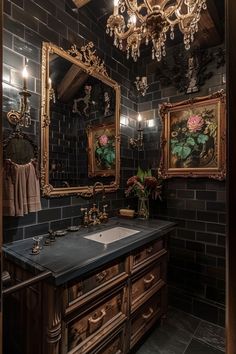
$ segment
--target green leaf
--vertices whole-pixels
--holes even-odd
[[[139,165],[137,175],[140,179],[142,183],[144,180],[144,172],[140,167]]]
[[[188,137],[186,141],[186,144],[192,146],[196,145],[195,144],[195,140],[191,137]]]
[[[174,138],[172,139],[171,140],[171,144],[175,144],[178,143],[178,139]]]
[[[207,141],[208,141],[209,138],[208,135],[200,134],[199,135],[197,139],[198,143],[203,144]]]
[[[185,146],[182,148],[181,157],[182,159],[186,159],[190,154],[191,153],[191,149],[187,146]]]
[[[96,154],[99,155],[103,154],[102,153],[102,149],[101,148],[97,148],[96,150]]]
[[[179,155],[181,155],[182,147],[181,145],[176,145],[172,150],[172,154],[177,155],[181,156]]]
[[[178,145],[179,146],[174,146],[176,147],[172,150],[172,154],[175,155],[176,155],[182,159],[185,159],[190,155],[191,151],[192,151],[190,147],[186,146],[182,146]]]

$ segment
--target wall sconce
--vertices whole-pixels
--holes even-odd
[[[15,125],[23,126],[28,128],[31,124],[30,107],[30,103],[29,98],[31,95],[28,90],[27,87],[27,82],[28,76],[27,65],[26,63],[22,72],[23,82],[23,89],[20,93],[19,91],[20,99],[19,111],[12,110],[7,113],[7,118],[10,124]]]
[[[138,128],[137,130],[138,134],[137,138],[130,138],[129,143],[130,147],[134,149],[143,150],[143,127],[142,129],[141,124],[142,118],[140,114],[138,116]]]
[[[141,77],[137,76],[135,81],[134,82],[136,85],[136,89],[137,87],[138,92],[140,92],[142,96],[145,96],[146,92],[149,87],[149,85],[147,83],[147,77],[145,76]]]
[[[55,99],[55,92],[53,88],[52,87],[52,81],[50,77],[49,76],[48,83],[48,89],[49,99],[51,102],[51,99],[54,104],[56,100]]]

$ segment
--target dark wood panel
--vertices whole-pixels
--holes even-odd
[[[227,111],[228,127],[227,162],[228,160],[227,179],[228,209],[228,218],[227,257],[227,315],[226,313],[227,354],[235,354],[236,348],[236,280],[236,258],[235,254],[236,250],[235,223],[236,197],[236,186],[235,182],[236,178],[236,166],[235,162],[236,154],[236,104],[235,93],[236,71],[236,45],[236,33],[235,29],[236,19],[236,4],[235,0],[227,0],[226,5],[227,41],[227,101],[228,107]]]

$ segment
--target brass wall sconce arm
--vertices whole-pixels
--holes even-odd
[[[14,125],[19,126],[29,127],[31,124],[30,107],[30,103],[29,99],[31,95],[27,88],[27,79],[28,77],[27,66],[26,64],[22,72],[23,82],[23,90],[19,92],[20,98],[20,102],[19,109],[18,111],[14,110],[9,111],[7,114],[7,118],[10,124]]]
[[[14,125],[25,126],[23,127],[28,127],[31,125],[30,106],[29,102],[29,98],[31,95],[27,89],[23,89],[20,93],[19,91],[20,98],[20,102],[19,111],[13,110],[9,111],[7,114],[7,118],[10,124]]]

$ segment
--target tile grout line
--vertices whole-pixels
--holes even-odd
[[[182,354],[185,354],[194,337],[194,335],[199,327],[200,326],[201,320],[199,320],[199,322],[195,330],[192,335],[190,340],[189,341],[189,342],[186,347]]]

